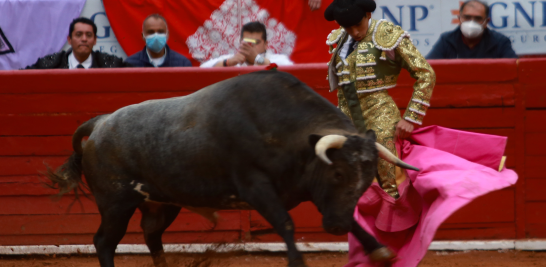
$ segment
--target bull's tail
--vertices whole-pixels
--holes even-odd
[[[94,130],[96,122],[101,118],[108,115],[102,115],[93,118],[81,125],[76,131],[73,136],[72,143],[74,151],[72,155],[68,158],[64,164],[59,167],[54,171],[48,166],[46,164],[47,170],[45,174],[49,181],[46,184],[46,186],[54,189],[59,190],[58,197],[62,196],[62,195],[71,191],[74,191],[76,199],[78,199],[80,193],[87,197],[86,191],[88,188],[82,179],[82,159],[83,155],[82,140],[85,137],[90,135]]]

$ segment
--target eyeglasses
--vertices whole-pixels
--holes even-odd
[[[486,18],[479,16],[461,15],[460,18],[461,22],[472,21],[473,21],[479,24],[483,24],[485,22]]]

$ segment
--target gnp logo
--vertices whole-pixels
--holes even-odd
[[[488,26],[502,33],[509,37],[514,46],[519,45],[529,47],[546,47],[546,1],[497,1],[490,4],[491,14],[491,20]],[[533,51],[544,53],[544,49],[541,51]]]
[[[414,44],[420,49],[422,53],[428,52],[426,48],[432,46],[437,38],[438,33],[442,32],[441,17],[441,2],[432,0],[416,0],[412,1],[402,0],[377,0],[378,6],[373,15],[373,19],[385,19],[394,23],[410,33]]]

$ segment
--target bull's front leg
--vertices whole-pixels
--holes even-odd
[[[392,262],[396,258],[396,254],[391,250],[380,243],[374,237],[368,233],[353,219],[351,230],[351,233],[358,239],[362,246],[364,250],[372,262],[385,263]]]
[[[297,250],[294,239],[294,224],[288,212],[273,188],[267,181],[262,183],[258,182],[251,186],[251,188],[245,188],[245,193],[241,194],[241,198],[249,204],[267,220],[271,224],[278,234],[282,237],[286,244],[287,248],[287,254],[289,263],[288,267],[304,267],[306,266],[303,260],[302,254]]]

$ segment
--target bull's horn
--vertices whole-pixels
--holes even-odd
[[[347,140],[347,137],[339,135],[327,135],[325,136],[324,136],[316,143],[315,148],[315,152],[318,157],[323,161],[329,165],[333,164],[332,163],[328,158],[326,154],[326,151],[330,148],[341,148],[346,140]]]
[[[378,149],[379,155],[381,158],[393,164],[402,168],[409,169],[417,171],[419,171],[419,169],[406,163],[402,161],[394,155],[386,148],[380,144],[376,142],[376,148]]]

